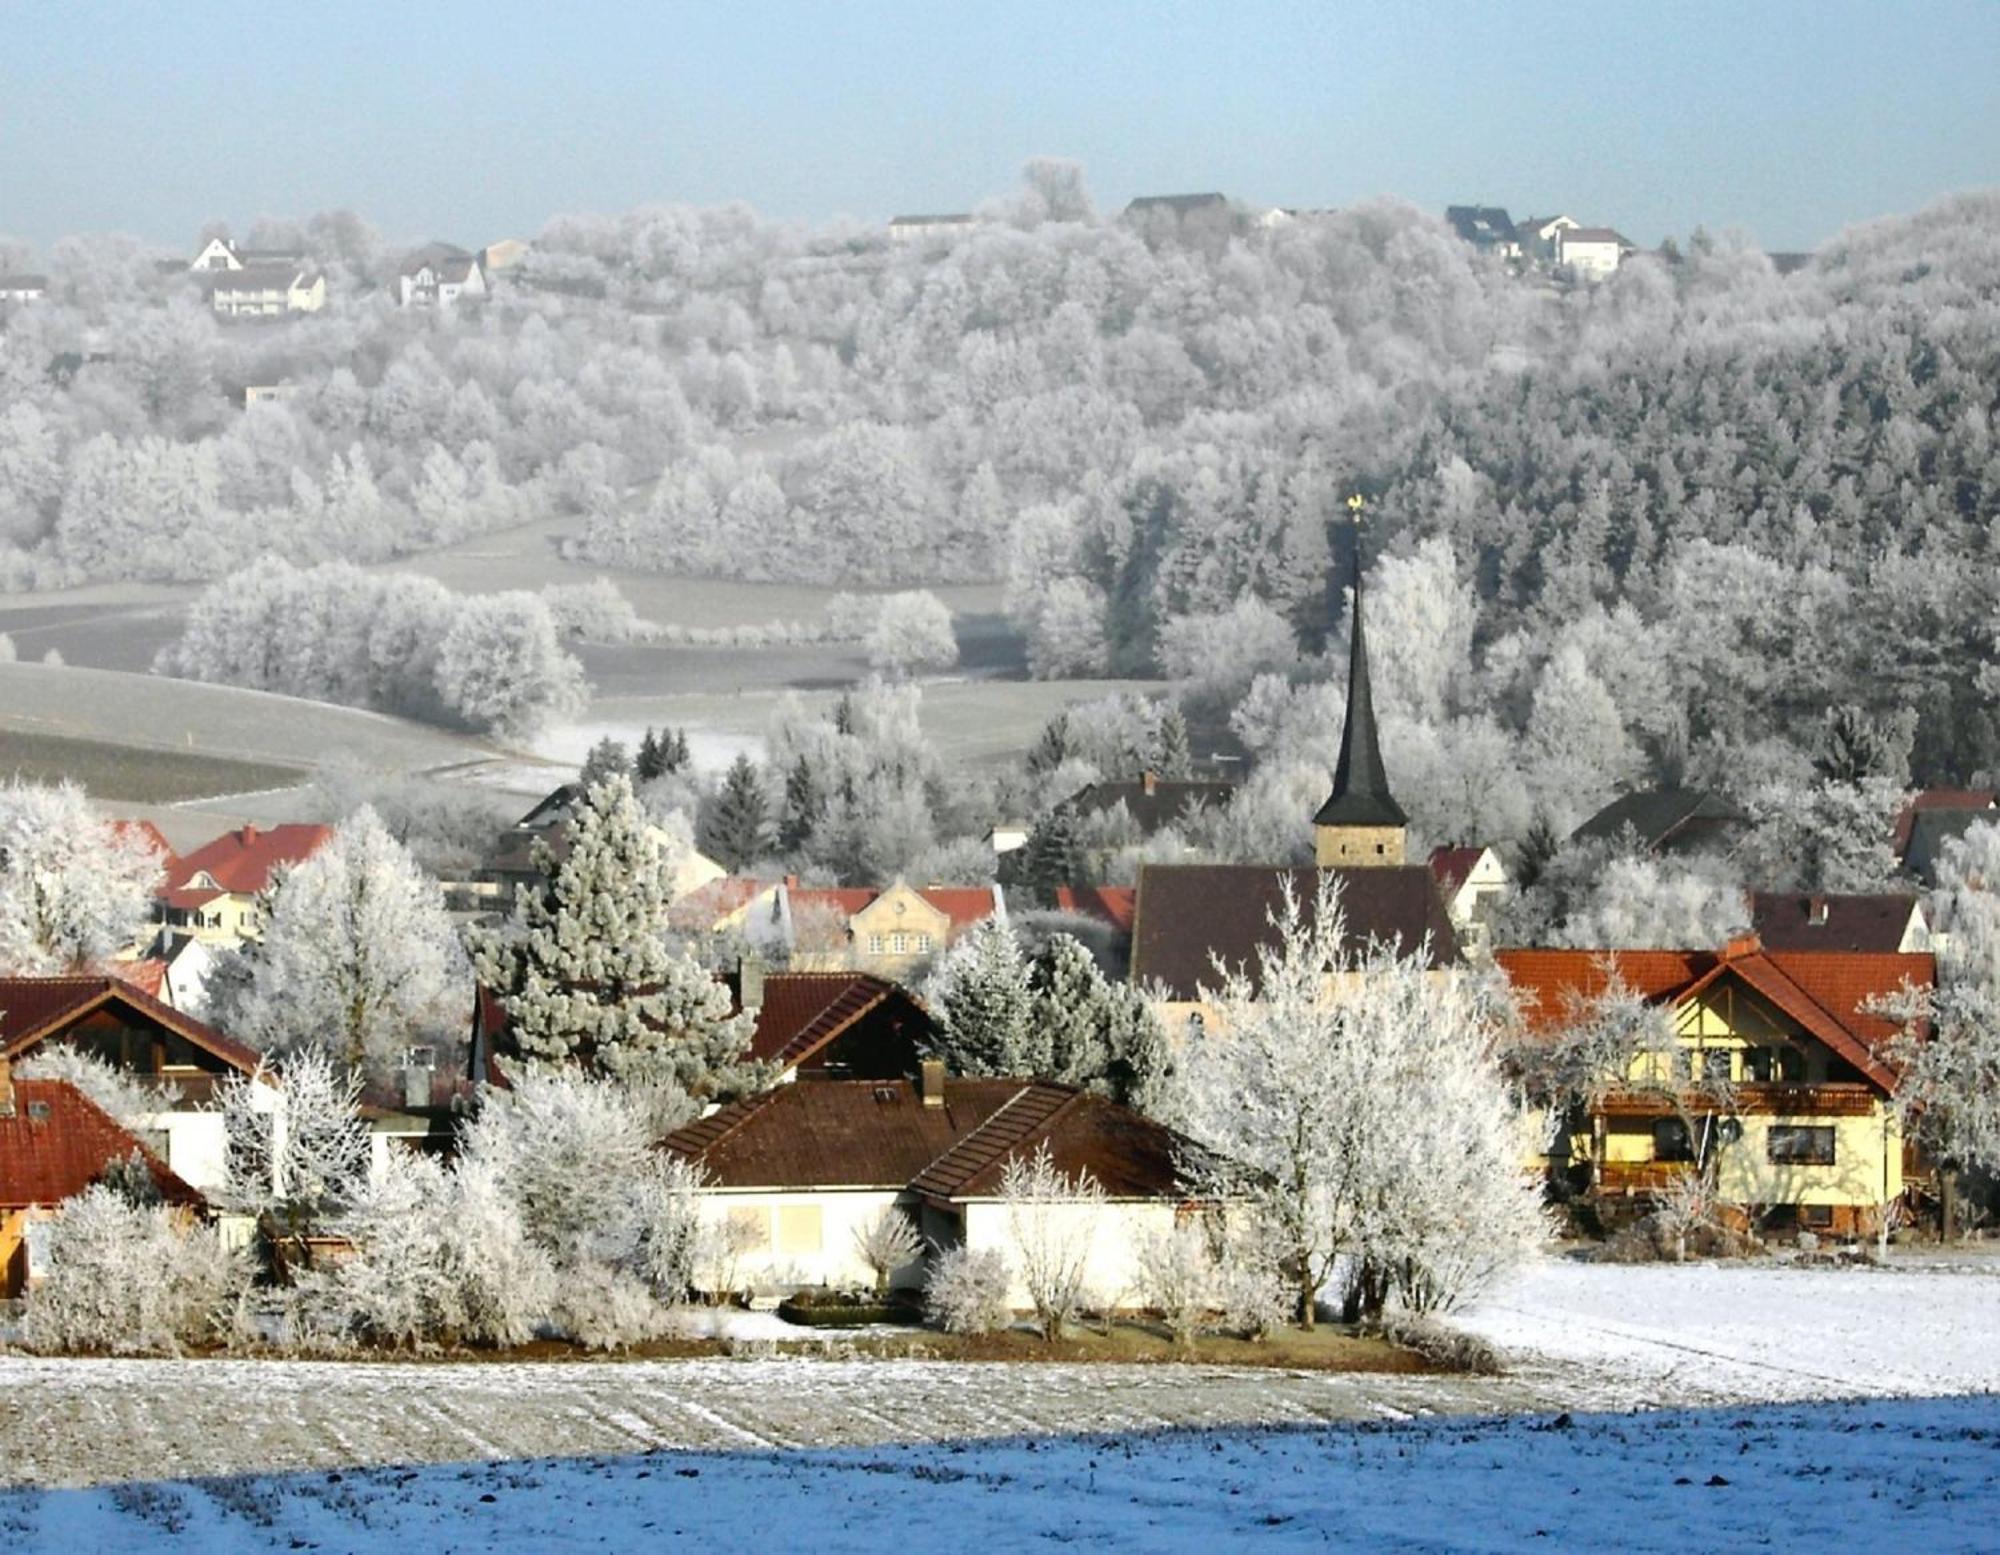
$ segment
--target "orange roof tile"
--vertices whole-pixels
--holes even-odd
[[[1071,887],[1058,886],[1055,893],[1058,908],[1062,911],[1098,919],[1125,933],[1131,933],[1136,907],[1137,892],[1135,887],[1104,886]]]
[[[331,826],[290,822],[267,829],[249,825],[224,834],[169,864],[166,881],[167,895],[185,889],[197,876],[205,874],[223,891],[251,896],[268,888],[274,868],[296,864],[311,856],[334,835]]]
[[[206,1201],[131,1134],[73,1085],[63,1080],[12,1080],[12,1113],[0,1113],[0,1208],[13,1209],[56,1205],[93,1185],[114,1164],[139,1155],[166,1201],[201,1208]]]

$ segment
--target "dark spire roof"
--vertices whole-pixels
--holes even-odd
[[[1399,827],[1407,825],[1407,816],[1390,793],[1374,712],[1363,624],[1359,529],[1355,531],[1350,669],[1343,736],[1331,795],[1315,817],[1316,826]]]

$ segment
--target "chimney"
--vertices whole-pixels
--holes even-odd
[[[1816,895],[1809,898],[1809,922],[1812,926],[1823,927],[1828,923],[1829,909],[1827,899],[1823,896]]]
[[[1152,796],[1156,794],[1158,783],[1158,774],[1149,770],[1142,774],[1142,787],[1145,795]]]
[[[1723,961],[1733,961],[1761,952],[1761,939],[1755,932],[1749,932],[1730,939],[1723,948],[1722,955]]]
[[[241,828],[240,836],[243,843],[247,846],[255,842],[258,834],[255,825],[247,823]]]
[[[798,889],[800,883],[799,876],[795,873],[788,873],[783,878],[783,884],[789,890]]]
[[[742,1010],[753,1013],[761,1009],[765,996],[766,967],[761,958],[754,955],[746,955],[739,958],[738,972],[739,1003]]]
[[[8,1060],[0,1059],[0,1118],[12,1118],[15,1114],[15,1100],[11,1069],[11,1064]]]
[[[927,1108],[940,1108],[944,1107],[945,1067],[944,1061],[934,1058],[921,1059],[918,1087],[923,1106]]]

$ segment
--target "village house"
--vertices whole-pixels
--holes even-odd
[[[2000,825],[2000,795],[1989,789],[1925,789],[1915,794],[1896,819],[1893,842],[1898,861],[1905,875],[1924,886],[1936,886],[1947,848],[1975,824]]]
[[[668,1136],[662,1146],[703,1168],[702,1214],[736,1252],[732,1287],[776,1294],[806,1287],[867,1287],[873,1278],[857,1247],[857,1235],[885,1212],[905,1215],[932,1248],[1002,1249],[1017,1272],[1020,1262],[1000,1180],[1010,1159],[1028,1160],[1045,1145],[1055,1168],[1072,1179],[1086,1171],[1105,1192],[1103,1207],[1058,1206],[1048,1212],[1089,1238],[1088,1287],[1100,1301],[1116,1306],[1136,1286],[1138,1250],[1147,1236],[1170,1230],[1189,1205],[1180,1176],[1195,1147],[1173,1131],[1122,1106],[1067,1086],[1015,1079],[947,1079],[941,1062],[927,1061],[916,1079],[834,1081],[781,1086],[730,1105]],[[921,1286],[927,1261],[920,1256],[892,1273],[896,1288]],[[1029,1305],[1017,1274],[1011,1304]]]
[[[1643,790],[1618,797],[1574,830],[1572,842],[1617,842],[1628,839],[1641,851],[1670,857],[1725,851],[1749,828],[1749,817],[1729,801],[1705,791],[1675,787]]]
[[[1751,929],[1768,951],[1826,950],[1896,954],[1918,954],[1935,951],[1931,927],[1919,897],[1895,893],[1854,894],[1754,892],[1750,894]]]
[[[1136,887],[1105,886],[1058,886],[1054,893],[1057,911],[1092,919],[1104,924],[1117,934],[1130,939],[1136,911]]]
[[[322,312],[326,302],[326,277],[314,268],[288,263],[249,265],[212,271],[202,277],[213,313],[226,320],[276,319],[292,315]]]
[[[866,972],[890,979],[908,979],[974,924],[991,916],[1007,922],[1007,903],[1001,885],[914,887],[899,878],[886,888],[803,886],[794,875],[775,882],[736,876],[712,881],[672,903],[669,923],[681,933],[734,937],[749,952],[797,970]]]
[[[1626,258],[1636,251],[1636,245],[1613,229],[1598,227],[1572,227],[1557,231],[1555,262],[1573,273],[1577,278],[1588,281],[1602,281],[1614,274]]]
[[[209,274],[221,272],[237,272],[259,267],[283,267],[302,268],[307,259],[302,251],[283,249],[253,249],[238,246],[230,239],[220,236],[209,239],[186,269],[194,274]]]
[[[0,304],[27,304],[41,301],[45,298],[48,288],[48,279],[45,275],[17,273],[13,274],[0,274]]]
[[[0,1058],[14,1064],[55,1044],[67,1045],[163,1092],[162,1108],[135,1121],[134,1133],[179,1177],[205,1194],[220,1189],[225,1179],[226,1138],[221,1114],[212,1107],[218,1087],[228,1076],[262,1074],[260,1054],[196,1019],[174,1009],[121,978],[103,975],[0,979]]]
[[[1579,229],[1582,224],[1565,214],[1546,218],[1536,217],[1526,218],[1515,224],[1515,238],[1524,256],[1545,264],[1556,263],[1558,242],[1562,233]]]
[[[1429,867],[1455,931],[1466,945],[1484,945],[1492,915],[1506,899],[1512,886],[1503,861],[1493,848],[1470,846],[1440,846],[1429,855]]]
[[[1935,960],[1927,954],[1768,949],[1752,934],[1713,951],[1500,950],[1494,959],[1515,989],[1529,1040],[1558,1040],[1577,1012],[1599,996],[1613,975],[1650,1003],[1669,1011],[1681,1057],[1677,1075],[1658,1075],[1652,1056],[1636,1058],[1628,1085],[1613,1091],[1582,1122],[1582,1130],[1553,1144],[1550,1167],[1559,1175],[1585,1176],[1598,1201],[1647,1203],[1699,1163],[1712,1172],[1717,1200],[1745,1225],[1766,1232],[1808,1230],[1845,1236],[1869,1234],[1904,1193],[1905,1149],[1890,1103],[1897,1079],[1884,1054],[1899,1029],[1874,1003],[1935,981]]]
[[[16,1078],[9,1060],[0,1057],[0,1298],[17,1298],[49,1273],[49,1255],[42,1229],[65,1201],[126,1168],[143,1172],[164,1202],[191,1216],[207,1212],[204,1197],[170,1169],[160,1157],[70,1083],[58,1080]]]
[[[290,823],[266,828],[248,824],[168,863],[163,887],[154,904],[154,922],[177,937],[190,937],[223,947],[261,939],[265,907],[261,899],[282,869],[301,863],[332,839],[332,828],[319,824]]]
[[[486,273],[479,257],[449,244],[431,243],[408,256],[399,267],[390,287],[399,307],[451,307],[463,302],[484,300],[489,291]]]
[[[1521,253],[1515,225],[1504,208],[1454,205],[1446,208],[1445,220],[1459,237],[1481,251],[1509,259],[1519,258]]]
[[[754,960],[745,960],[727,980],[737,1008],[755,1015],[750,1055],[775,1067],[779,1080],[896,1079],[916,1074],[923,1056],[935,1047],[937,1025],[921,1001],[903,985],[865,972],[771,972]]]
[[[583,794],[577,784],[564,784],[545,796],[499,838],[492,854],[471,880],[445,882],[447,898],[460,911],[506,911],[520,889],[543,880],[534,862],[534,844],[544,842],[557,863],[569,857],[571,817]],[[726,876],[725,868],[653,822],[646,823],[646,835],[662,851],[669,868],[669,890],[676,901],[693,897]]]

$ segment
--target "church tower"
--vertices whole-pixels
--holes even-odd
[[[1320,868],[1398,866],[1405,864],[1407,816],[1390,793],[1374,714],[1363,622],[1359,526],[1363,500],[1357,495],[1348,502],[1355,524],[1350,666],[1344,728],[1332,792],[1315,817],[1315,857]]]

